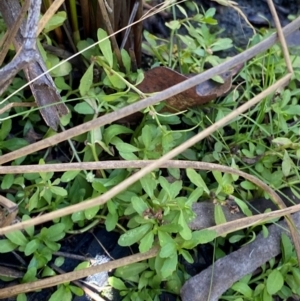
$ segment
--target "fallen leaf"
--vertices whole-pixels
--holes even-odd
[[[167,99],[166,100],[166,106],[161,112],[175,112],[182,111],[197,105],[201,105],[209,102],[217,98],[226,94],[231,89],[233,71],[228,71],[218,75],[223,79],[224,83],[219,83],[211,79]],[[164,90],[191,78],[166,67],[156,67],[145,72],[145,77],[142,83],[136,87],[145,93],[150,93],[159,92]]]

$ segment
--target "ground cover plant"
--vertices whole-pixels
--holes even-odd
[[[199,245],[207,243],[214,249],[214,260],[225,256],[235,248],[251,242],[261,229],[267,235],[267,223],[255,227],[237,228],[221,235],[211,230],[191,229],[189,224],[195,217],[192,204],[209,200],[214,204],[213,210],[215,223],[221,226],[226,223],[224,208],[230,199],[237,203],[236,209],[251,217],[251,199],[268,196],[268,192],[241,175],[226,173],[221,170],[199,171],[193,162],[217,163],[256,177],[276,191],[289,187],[295,196],[299,195],[299,177],[298,160],[300,155],[299,132],[299,56],[290,55],[294,73],[287,86],[265,96],[261,102],[238,116],[203,140],[187,148],[175,157],[177,164],[155,169],[132,184],[125,190],[89,207],[67,213],[62,216],[54,215],[87,200],[99,199],[120,183],[137,174],[147,160],[157,160],[234,111],[241,105],[277,82],[287,72],[286,63],[281,47],[276,45],[247,62],[233,79],[230,91],[214,101],[179,112],[168,112],[164,103],[148,106],[134,122],[129,119],[87,130],[29,153],[24,152],[24,147],[56,138],[55,131],[45,125],[37,108],[21,107],[20,102],[33,102],[32,96],[24,88],[15,93],[25,82],[22,74],[16,76],[3,95],[1,116],[0,145],[2,159],[11,152],[21,150],[8,166],[1,173],[1,195],[17,206],[19,219],[26,224],[40,216],[54,217],[12,232],[1,232],[0,251],[4,255],[13,252],[23,259],[24,274],[18,276],[2,273],[0,279],[8,282],[17,277],[23,283],[34,283],[38,279],[48,280],[59,272],[58,267],[63,266],[64,258],[57,255],[63,243],[70,236],[99,227],[119,233],[118,245],[132,248],[134,254],[141,254],[137,262],[123,261],[108,279],[108,285],[118,290],[122,300],[158,300],[163,293],[169,293],[180,301],[180,289],[190,276],[185,267],[197,259]],[[50,73],[70,112],[61,118],[62,133],[84,123],[97,121],[101,117],[150,96],[138,88],[145,77],[145,70],[135,68],[129,51],[122,49],[118,58],[105,30],[98,28],[96,39],[102,42],[82,53],[84,67],[81,73],[68,61]],[[195,6],[194,18],[189,17],[184,6],[177,7],[186,18],[172,20],[167,24],[176,40],[164,40],[144,31],[145,42],[144,47],[152,56],[151,64],[170,67],[185,74],[200,73],[206,68],[216,66],[225,61],[217,52],[231,48],[232,42],[229,38],[221,39],[210,31],[212,26],[217,26],[213,9],[202,11]],[[271,300],[274,294],[284,299],[299,295],[299,268],[292,242],[282,235],[282,258],[269,260],[255,275],[245,276],[223,295],[222,300]],[[59,12],[51,20],[50,24],[39,38],[38,45],[48,68],[56,65],[61,59],[47,50],[54,44],[48,33],[60,27],[67,16]],[[49,300],[72,300],[73,295],[83,295],[83,289],[65,279],[50,294]],[[95,43],[90,39],[80,40],[76,44],[78,52]],[[269,31],[254,37],[250,42],[253,46],[269,35]],[[27,300],[26,290],[18,292],[17,300]],[[81,167],[72,168],[63,163],[78,162]],[[179,165],[180,160],[190,161],[188,168]],[[84,261],[76,270],[89,266],[90,262]],[[189,37],[180,33],[182,26],[189,32]],[[22,165],[34,166],[21,171]],[[221,77],[214,77],[215,81],[223,82]],[[104,164],[100,167],[93,167],[93,163]],[[11,226],[3,222],[3,230]],[[188,46],[180,49],[181,42]]]

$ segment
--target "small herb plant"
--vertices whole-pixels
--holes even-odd
[[[54,259],[54,252],[58,251],[65,236],[78,230],[82,232],[89,230],[101,221],[108,231],[117,231],[121,234],[118,242],[121,247],[137,247],[140,253],[147,251],[155,245],[161,247],[157,257],[146,261],[118,268],[109,279],[109,284],[120,292],[123,300],[158,300],[163,292],[179,295],[181,286],[189,277],[182,262],[193,263],[193,254],[199,244],[209,243],[215,239],[214,233],[209,233],[202,230],[192,231],[188,225],[195,216],[191,206],[196,202],[212,199],[215,203],[215,220],[217,225],[226,222],[222,207],[223,202],[233,195],[241,210],[247,215],[251,214],[245,202],[265,194],[251,183],[236,176],[216,172],[199,172],[192,169],[183,170],[170,168],[153,171],[128,189],[110,200],[103,206],[99,206],[53,221],[52,225],[40,228],[31,227],[11,233],[0,239],[0,254],[15,251],[26,257],[27,271],[21,281],[26,282],[56,274],[50,263],[60,266],[63,262],[61,258]],[[285,71],[284,61],[277,45],[270,50],[249,61],[233,82],[232,91],[225,97],[203,106],[193,108],[179,115],[157,115],[153,107],[145,110],[139,126],[114,124],[95,129],[86,134],[78,136],[63,147],[58,146],[41,153],[16,160],[14,164],[41,164],[76,160],[86,162],[111,159],[132,160],[152,160],[157,159],[224,116],[277,80]],[[275,189],[280,189],[288,186],[298,196],[299,173],[297,162],[300,156],[299,123],[300,107],[298,103],[299,88],[294,78],[284,90],[267,98],[245,115],[235,119],[223,129],[182,153],[177,159],[213,162],[233,167],[258,177]],[[63,121],[65,128],[96,118],[102,114],[116,110],[145,96],[136,86],[143,80],[143,71],[132,69],[130,56],[125,50],[121,51],[123,67],[117,61],[105,31],[99,28],[97,35],[99,40],[105,40],[98,46],[83,53],[86,69],[76,89],[72,85],[72,76],[65,78],[65,71],[72,67],[68,64],[53,76],[58,87],[63,93],[71,113]],[[51,172],[1,176],[1,191],[11,200],[18,204],[20,214],[23,220],[42,212],[50,212],[101,195],[133,173],[133,169],[89,171],[67,171],[61,174]],[[217,25],[212,9],[189,18],[183,8],[178,6],[179,11],[186,17],[181,20],[173,20],[167,24],[171,31],[171,41],[163,41],[145,31],[144,35],[147,42],[144,47],[156,57],[154,63],[178,69],[183,73],[200,73],[207,64],[214,66],[223,61],[215,53],[233,46],[230,39],[220,39],[209,31],[209,26]],[[299,271],[290,241],[283,235],[282,240],[283,257],[279,262],[272,260],[263,267],[260,275],[244,277],[223,296],[223,300],[269,300],[274,293],[284,299],[294,294],[299,295]],[[7,112],[1,116],[0,135],[0,155],[29,144],[25,136],[31,128],[46,137],[52,135],[51,131],[40,125],[37,111],[14,107],[15,116]],[[59,286],[49,300],[71,300],[72,294],[81,295],[83,291],[68,282]],[[234,243],[244,239],[251,240],[252,228],[221,239]],[[92,40],[78,41],[77,48],[81,50],[92,44]],[[18,88],[24,81],[17,77],[10,86],[11,91]],[[45,53],[49,65],[57,64],[58,59]],[[295,77],[299,74],[299,58],[294,56]],[[18,102],[26,98],[21,91],[12,101]],[[26,300],[26,294],[21,294],[17,300]],[[219,248],[217,252],[219,257],[225,255]],[[184,35],[179,31],[183,28],[189,35]],[[51,40],[46,36],[46,41],[51,44]],[[12,118],[17,126],[13,128]],[[253,42],[260,40],[258,35]]]
[[[273,300],[273,296],[277,294],[281,299],[286,300],[291,297],[300,295],[299,288],[300,272],[294,248],[290,240],[285,233],[281,236],[282,256],[281,260],[272,259],[261,267],[261,272],[255,276],[249,275],[246,276],[232,286],[231,289],[219,300],[239,300],[237,301],[247,300],[264,301]]]

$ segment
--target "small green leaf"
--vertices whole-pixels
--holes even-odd
[[[266,287],[265,287],[263,291],[262,298],[263,301],[273,301],[273,297],[269,294]]]
[[[274,139],[273,138],[272,143],[273,143],[284,146],[286,147],[291,145],[292,143],[292,141],[288,138],[283,137],[279,137]]]
[[[285,149],[282,163],[282,171],[284,176],[287,177],[291,174],[290,173],[292,166],[292,161],[287,151]]]
[[[69,287],[72,293],[76,294],[75,295],[80,297],[84,295],[84,293],[83,289],[82,289],[79,287],[71,285],[69,285]]]
[[[17,248],[18,245],[12,242],[8,239],[1,239],[0,242],[0,253],[7,253],[12,251]]]
[[[298,287],[300,286],[300,272],[299,267],[292,267],[292,274],[295,281]]]
[[[24,276],[22,280],[25,282],[31,282],[35,280],[36,280],[37,268],[35,266],[31,266],[29,267],[28,267],[27,271]]]
[[[12,120],[10,119],[6,119],[1,122],[0,137],[0,141],[4,141],[7,136],[8,136],[11,131],[12,127]]]
[[[86,96],[91,88],[93,83],[93,73],[94,63],[91,63],[91,64],[86,71],[82,77],[80,81],[79,90],[81,96]]]
[[[98,47],[88,47],[91,46],[93,43],[94,45],[94,40],[88,38],[84,40],[80,40],[77,44],[77,48],[79,51],[84,50],[82,53],[82,54],[88,61],[91,60],[91,57],[100,55],[100,52]]]
[[[16,301],[27,301],[27,297],[25,293],[20,293],[22,294],[18,294]]]
[[[289,105],[285,107],[284,106],[283,111],[286,115],[287,114],[294,116],[296,115],[300,115],[300,105]]]
[[[186,206],[191,206],[193,203],[198,201],[199,199],[203,194],[203,188],[201,187],[196,187],[198,188],[194,189],[188,198],[187,203],[186,201]]]
[[[139,250],[141,253],[146,252],[150,250],[153,244],[154,240],[154,235],[152,231],[149,231],[141,240],[139,247]]]
[[[284,280],[282,275],[279,271],[275,269],[269,274],[267,279],[266,286],[268,294],[273,295],[280,291],[284,283]]]
[[[217,235],[216,231],[211,230],[207,229],[202,229],[204,230],[195,231],[193,232],[194,236],[194,238],[198,240],[198,244],[204,244],[213,241],[217,236]]]
[[[46,240],[44,242],[45,244],[50,250],[55,252],[59,250],[60,246],[61,245],[57,243],[52,241]]]
[[[100,43],[98,44],[101,51],[108,64],[112,69],[113,65],[113,52],[111,46],[111,44],[106,32],[103,29],[99,28],[97,32],[97,36],[98,40]]]
[[[70,74],[72,70],[72,65],[67,61],[59,61],[57,58],[57,63],[52,66],[51,67],[51,68],[57,65],[58,65],[55,69],[50,72],[52,77],[61,77],[66,76]]]
[[[50,241],[56,241],[61,240],[65,235],[65,231],[64,233],[65,227],[66,226],[62,223],[58,223],[58,224],[53,225],[48,228],[49,229],[44,228],[42,229],[46,229],[46,239]]]
[[[149,197],[152,198],[154,196],[154,192],[157,186],[157,181],[154,179],[152,174],[148,174],[146,175],[140,179],[140,184],[141,182],[142,187]]]
[[[163,245],[159,253],[159,256],[162,258],[167,258],[171,256],[175,256],[173,255],[178,253],[176,251],[176,246],[175,242],[170,242],[168,243]]]
[[[112,287],[120,291],[121,290],[127,290],[127,288],[122,280],[118,278],[111,276],[113,277],[109,277],[108,282]]]
[[[102,183],[94,181],[93,183],[92,181],[92,185],[93,189],[94,189],[98,192],[103,193],[107,191],[107,189]]]
[[[121,150],[119,154],[123,159],[128,160],[138,160],[141,159],[137,157],[134,153],[128,152],[121,152]]]
[[[234,197],[234,200],[242,211],[246,216],[252,216],[252,213],[248,207],[248,205],[243,201],[236,197]]]
[[[56,274],[54,270],[47,266],[43,269],[42,275],[43,279],[45,277],[55,276]]]
[[[168,243],[173,243],[173,238],[171,237],[169,233],[161,231],[158,231],[158,235],[159,241],[160,246],[163,246]]]
[[[173,31],[177,30],[181,27],[181,23],[177,20],[172,20],[172,21],[165,23],[167,27],[168,27]]]
[[[69,182],[75,178],[80,172],[80,170],[69,170],[65,172],[64,172],[61,178],[61,182]]]
[[[141,263],[135,263],[117,268],[114,273],[115,276],[125,279],[127,279],[132,276],[136,276],[138,275],[149,267],[148,263],[144,262],[139,262]]]
[[[127,87],[125,82],[123,79],[125,75],[124,73],[110,70],[106,68],[104,68],[104,70],[107,76],[108,82],[105,82],[105,80],[104,80],[104,84],[111,86],[112,84],[112,87],[120,90],[124,90]],[[111,85],[108,84],[110,83]]]
[[[60,256],[56,258],[54,262],[54,264],[58,267],[62,266],[64,264],[65,260],[65,258],[61,256]]]
[[[242,181],[240,184],[242,188],[246,189],[247,190],[253,190],[257,189],[256,185],[255,185],[252,183],[248,181]]]
[[[131,203],[133,207],[140,216],[143,216],[143,214],[148,208],[148,207],[144,200],[143,199],[136,196],[135,196],[131,198]]]
[[[95,114],[95,112],[93,108],[86,102],[83,102],[76,104],[74,108],[75,111],[80,114],[87,115]]]
[[[24,250],[24,254],[27,256],[28,256],[34,253],[38,248],[41,244],[41,243],[38,239],[34,239],[32,240],[28,243],[27,244]]]
[[[167,169],[169,174],[176,179],[179,180],[181,175],[180,174],[180,169],[178,168],[169,168]]]
[[[161,268],[161,274],[163,279],[165,279],[171,275],[175,271],[177,267],[178,259],[177,252],[176,254],[170,257],[165,259],[162,267]]]
[[[28,226],[30,227],[26,227],[25,230],[27,234],[31,237],[34,235],[34,226]],[[29,216],[25,214],[22,216],[22,221],[26,221],[31,219],[30,216]]]
[[[192,234],[191,230],[188,226],[185,218],[183,213],[181,209],[178,221],[178,223],[182,228],[182,229],[179,233],[183,239],[188,240],[190,240],[192,238]]]
[[[192,264],[194,261],[193,257],[192,256],[187,250],[182,249],[180,252],[180,253],[188,263]]]
[[[151,229],[152,225],[150,224],[144,224],[136,228],[128,230],[127,232],[121,235],[118,241],[118,244],[121,246],[129,246],[141,240],[148,232]]]
[[[241,282],[237,282],[232,285],[231,289],[240,293],[244,296],[249,299],[251,298],[253,293],[252,289],[248,286],[248,284]]]
[[[96,128],[90,131],[88,135],[88,145],[89,143],[93,145],[94,144],[102,141],[102,132],[101,128],[97,127],[99,128]]]
[[[47,33],[62,25],[66,19],[66,12],[64,11],[59,11],[51,17],[51,18],[46,24],[43,30],[44,33]]]
[[[28,242],[27,238],[24,235],[20,230],[17,230],[10,233],[5,234],[5,235],[10,241],[19,246],[25,246]]]
[[[211,45],[211,50],[214,52],[222,50],[225,50],[230,48],[233,47],[232,40],[228,38],[224,38],[220,39],[217,39],[219,40]]]
[[[112,124],[114,125],[111,125],[105,129],[103,135],[103,139],[106,145],[109,145],[111,141],[114,137],[119,135],[122,134],[130,134],[134,132],[130,129],[124,126],[116,124]]]
[[[21,138],[11,138],[8,140],[4,141],[0,141],[0,149],[7,149],[11,151],[13,151],[26,146],[30,143],[26,140]]]
[[[170,197],[171,197],[171,186],[170,184],[165,177],[160,176],[159,179],[159,183],[162,188],[167,192]]]
[[[85,210],[84,211],[84,212],[86,219],[90,220],[95,217],[95,216],[98,212],[100,207],[99,205],[97,206],[96,206],[89,208]]]
[[[122,61],[126,70],[126,73],[129,74],[131,69],[131,59],[127,51],[123,48],[121,51],[121,53]]]
[[[52,294],[49,300],[50,301],[64,300],[68,301],[66,299],[65,291],[65,287],[62,283],[62,285],[59,285],[57,290]]]
[[[152,134],[151,127],[149,125],[145,125],[142,130],[142,134],[141,138],[145,147],[148,148],[149,148],[151,144],[153,137],[152,139]]]
[[[130,152],[128,153],[135,152],[140,151],[138,150],[140,149],[130,144],[122,142],[120,142],[116,144],[116,146],[117,150],[123,153]]]
[[[283,233],[281,237],[281,246],[283,259],[286,264],[289,261],[293,254],[293,246],[289,237],[284,233]],[[300,284],[299,285],[300,287]]]
[[[200,175],[194,170],[189,168],[186,170],[187,174],[187,175],[191,182],[196,185],[196,186],[202,188],[208,195],[210,192],[208,188]]]
[[[72,214],[72,220],[73,222],[77,222],[85,220],[84,212],[83,211],[79,211]]]
[[[2,189],[4,190],[9,189],[14,182],[14,175],[12,174],[7,174],[5,175],[4,176],[2,180],[1,186],[1,190]]]
[[[214,176],[214,177],[220,186],[221,184],[222,186],[222,173],[219,171],[214,170],[213,172],[212,170],[212,172]]]
[[[220,204],[216,204],[214,207],[214,215],[215,221],[217,225],[221,224],[226,223],[226,218],[224,213],[223,210],[222,206]]]
[[[177,233],[178,232],[182,230],[182,226],[176,223],[177,224],[171,223],[169,224],[165,224],[159,227],[159,230],[163,232]]]
[[[76,266],[74,270],[77,271],[75,270],[80,270],[90,267],[90,263],[87,261],[83,261],[85,262],[82,262]]]
[[[67,196],[68,194],[67,190],[64,189],[64,188],[56,186],[51,186],[50,189],[51,192],[58,196]]]
[[[118,222],[118,215],[117,213],[113,214],[112,213],[108,213],[107,216],[106,220],[105,218],[105,223],[106,229],[107,231],[111,231],[114,230]]]

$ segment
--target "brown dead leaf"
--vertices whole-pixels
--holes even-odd
[[[176,112],[185,110],[194,106],[204,104],[226,94],[230,90],[232,83],[232,79],[233,71],[228,71],[220,75],[224,82],[222,84],[210,79],[196,86],[176,95],[166,99],[166,107],[161,111]],[[189,77],[183,75],[167,67],[156,67],[145,72],[145,77],[142,83],[137,86],[142,92],[147,93],[159,92],[189,79]]]
[[[18,212],[18,206],[14,203],[8,199],[0,195],[0,227],[4,227],[8,226],[14,222]]]

